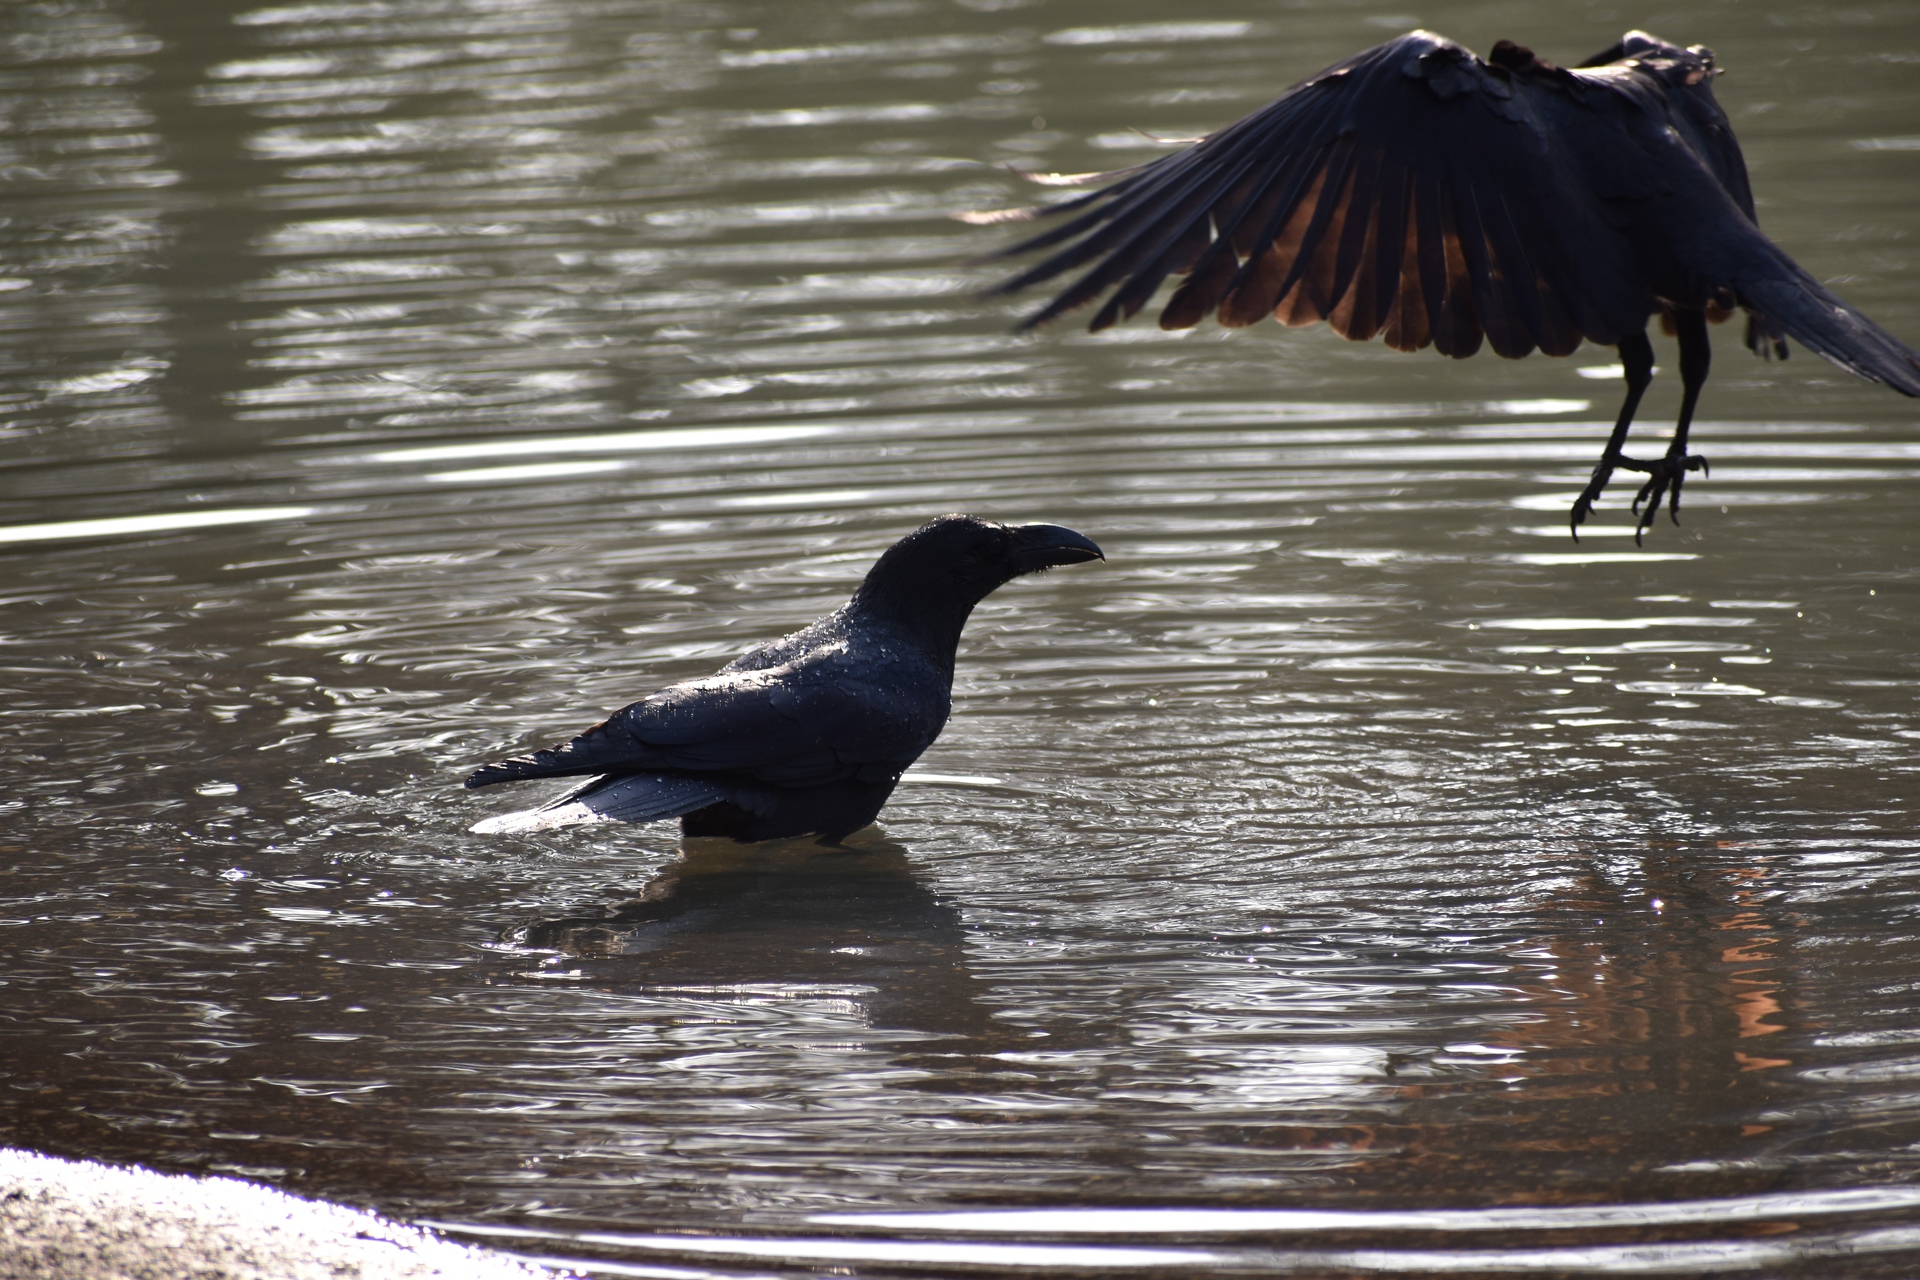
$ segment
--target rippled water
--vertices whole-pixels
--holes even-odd
[[[653,1275],[1144,1272],[1809,1274],[1908,1275],[1920,1261],[1920,740],[1915,405],[1807,358],[1763,366],[1722,335],[1685,522],[1633,547],[1622,488],[1578,546],[1564,521],[1619,395],[1612,352],[1462,364],[1344,343],[1321,330],[1008,336],[1018,306],[981,303],[967,257],[1006,241],[947,215],[1028,198],[1001,166],[1114,167],[1234,117],[1320,65],[1419,22],[1484,49],[1505,35],[1576,60],[1637,22],[1717,49],[1768,227],[1808,267],[1908,341],[1920,340],[1920,10],[1710,3],[1683,17],[1485,3],[1438,7],[966,0],[837,5],[609,0],[319,0],[281,5],[45,0],[6,11],[0,465],[2,1140],[69,1154],[239,1174],[440,1224],[513,1250]],[[527,797],[458,789],[474,762],[546,740],[830,609],[900,532],[949,508],[1073,524],[1111,559],[1008,587],[979,610],[963,647],[955,720],[855,853],[677,843],[667,827],[483,838],[466,827]],[[1656,429],[1678,399],[1663,377],[1645,420]]]

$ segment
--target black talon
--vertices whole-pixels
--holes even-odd
[[[1664,499],[1673,522],[1677,527],[1679,502],[1685,474],[1690,471],[1706,469],[1703,457],[1670,455],[1650,463],[1637,463],[1623,459],[1623,464],[1648,472],[1648,479],[1641,487],[1631,506],[1636,522],[1636,539],[1637,543],[1655,519]]]
[[[1706,379],[1711,358],[1704,310],[1674,306],[1669,310],[1680,345],[1680,366],[1683,384],[1680,414],[1668,450],[1663,457],[1644,463],[1621,453],[1635,412],[1652,375],[1652,350],[1644,332],[1628,335],[1618,344],[1627,380],[1627,395],[1606,448],[1591,480],[1573,505],[1570,524],[1574,538],[1616,468],[1647,474],[1631,505],[1636,545],[1644,545],[1644,537],[1664,501],[1676,526],[1685,473],[1696,470],[1710,475],[1707,459],[1687,453],[1687,438],[1701,388]]]
[[[1705,457],[1691,455],[1679,460],[1683,469],[1674,474],[1669,501],[1669,511],[1672,522],[1678,527],[1678,512],[1682,487],[1681,482],[1685,472],[1699,470],[1705,476],[1710,473]]]
[[[1658,512],[1660,493],[1654,491],[1649,502],[1649,496],[1659,483],[1658,477],[1650,477],[1633,502],[1632,509],[1635,520],[1635,534],[1636,546],[1643,546],[1644,534],[1650,526],[1654,513]],[[1640,510],[1644,500],[1647,504],[1646,511]]]
[[[1578,528],[1592,512],[1595,503],[1610,479],[1614,468],[1615,459],[1603,456],[1601,462],[1596,466],[1588,484],[1576,500],[1570,515],[1570,532],[1575,542],[1579,541]]]

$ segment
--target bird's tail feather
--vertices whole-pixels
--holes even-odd
[[[1777,269],[1738,283],[1739,300],[1765,322],[1764,329],[1786,334],[1832,363],[1870,381],[1884,384],[1909,396],[1920,396],[1920,356],[1825,288],[1809,274],[1780,254]]]
[[[736,789],[698,778],[667,774],[619,774],[594,777],[536,808],[491,817],[473,825],[472,832],[483,834],[520,834],[608,820],[641,823],[676,817],[735,797]]]

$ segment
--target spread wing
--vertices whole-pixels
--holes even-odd
[[[853,778],[875,781],[898,774],[929,745],[945,721],[945,706],[931,709],[918,686],[892,678],[884,683],[871,679],[857,660],[842,652],[772,669],[729,672],[672,686],[625,708],[565,744],[485,766],[466,779],[469,788],[518,779],[669,770],[699,775],[726,774],[776,786],[807,786]]]
[[[1569,353],[1584,339],[1609,344],[1643,327],[1652,308],[1624,229],[1609,219],[1608,199],[1643,195],[1643,179],[1628,162],[1596,165],[1592,157],[1636,149],[1622,117],[1632,108],[1604,75],[1546,68],[1522,74],[1486,65],[1465,49],[1431,33],[1415,32],[1371,49],[1295,87],[1277,101],[1177,154],[1140,168],[1101,190],[1043,212],[1074,215],[1065,223],[994,257],[1052,249],[1052,255],[995,290],[1009,293],[1091,264],[1086,274],[1026,322],[1028,328],[1111,293],[1090,324],[1095,331],[1135,314],[1170,275],[1185,277],[1160,316],[1162,328],[1185,328],[1212,311],[1224,326],[1250,325],[1269,313],[1291,326],[1324,320],[1344,336],[1468,356],[1485,340],[1502,356]]]

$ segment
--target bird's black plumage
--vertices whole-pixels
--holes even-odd
[[[482,822],[476,831],[532,830],[603,818],[640,822],[679,816],[685,833],[754,841],[816,833],[834,842],[873,821],[904,770],[934,741],[948,717],[957,644],[972,607],[996,588],[1023,574],[1104,557],[1096,544],[1070,529],[1048,524],[1009,526],[966,515],[948,515],[928,523],[884,552],[847,605],[801,630],[752,650],[709,677],[676,683],[615,713],[565,744],[481,767],[465,781],[468,788],[521,779],[591,775],[586,782],[539,809]]]
[[[1920,396],[1920,356],[1829,292],[1758,230],[1745,164],[1727,118],[1712,95],[1713,53],[1634,32],[1577,69],[1559,68],[1504,40],[1486,62],[1445,38],[1419,30],[1361,53],[1293,87],[1275,102],[1181,151],[1132,170],[1089,177],[1109,185],[1050,208],[972,215],[983,222],[1070,215],[1062,225],[991,256],[996,259],[1046,249],[1050,255],[994,291],[1007,294],[1086,266],[1090,270],[1024,323],[1028,329],[1105,296],[1090,325],[1095,331],[1135,314],[1170,276],[1182,280],[1159,317],[1162,328],[1186,328],[1212,312],[1224,326],[1250,325],[1269,313],[1291,327],[1324,320],[1345,337],[1466,357],[1486,343],[1499,355],[1570,354],[1583,340],[1620,347],[1629,392],[1606,450],[1571,515],[1575,533],[1616,466],[1649,474],[1634,507],[1643,531],[1665,497],[1676,518],[1682,479],[1704,462],[1687,452],[1686,436],[1709,361],[1705,322],[1748,310],[1748,346],[1762,355],[1786,356],[1785,335],[1859,376]],[[1684,404],[1666,456],[1643,462],[1621,452],[1652,367],[1647,320],[1659,313],[1680,339]]]

